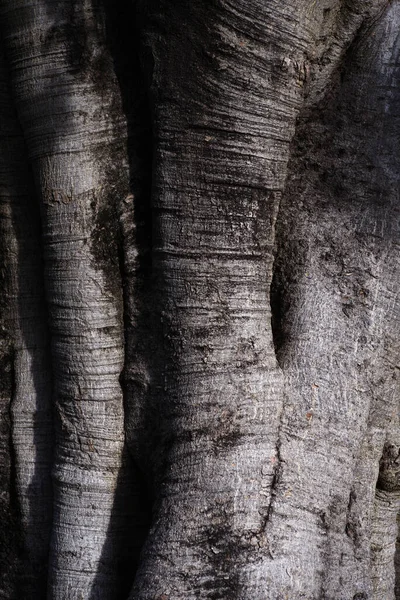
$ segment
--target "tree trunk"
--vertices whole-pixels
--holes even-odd
[[[1,141],[3,150],[2,157],[2,238],[8,255],[7,308],[6,318],[10,337],[9,342],[12,362],[10,368],[12,379],[8,407],[12,432],[12,454],[15,461],[13,465],[17,495],[14,509],[20,510],[24,568],[21,574],[21,593],[27,598],[44,594],[46,589],[48,548],[52,517],[52,490],[50,474],[53,457],[53,435],[51,393],[51,376],[46,307],[44,299],[43,270],[41,251],[39,208],[34,193],[32,176],[21,132],[13,106],[4,55],[0,64],[2,120]]]
[[[399,199],[400,1],[377,0],[271,1],[249,0],[126,2],[86,1],[0,0],[0,14],[5,57],[2,64],[1,188],[3,296],[1,358],[2,363],[0,476],[3,483],[1,539],[7,540],[0,562],[6,569],[0,598],[167,600],[218,599],[396,600],[399,593],[400,433],[399,370]]]
[[[49,554],[48,596],[54,598],[114,598],[122,594],[132,578],[141,525],[136,523],[138,509],[136,475],[124,450],[124,421],[122,393],[119,380],[124,364],[124,348],[122,292],[118,260],[118,213],[129,192],[129,178],[125,147],[126,127],[111,59],[107,51],[100,11],[88,4],[34,2],[3,3],[1,7],[5,41],[19,116],[25,136],[41,205],[46,292],[51,334],[56,437],[53,470],[54,513]],[[34,364],[31,372],[38,377]]]
[[[298,591],[315,598],[394,598],[394,552],[399,495],[398,449],[400,440],[398,363],[399,311],[392,295],[398,285],[400,264],[397,250],[399,206],[396,185],[398,174],[398,93],[393,85],[398,67],[393,58],[399,51],[397,32],[400,18],[400,4],[394,4],[373,30],[363,29],[349,50],[335,84],[324,101],[304,112],[298,124],[287,185],[280,212],[277,231],[278,247],[273,295],[279,314],[276,319],[279,361],[287,380],[281,435],[281,455],[284,463],[271,522],[271,534],[277,545],[277,557],[288,565],[284,572],[288,590],[296,589],[286,574],[298,583],[304,579]],[[292,526],[299,521],[304,525],[299,529]],[[313,564],[313,578],[308,567]]]

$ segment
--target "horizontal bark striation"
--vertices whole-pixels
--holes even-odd
[[[280,362],[288,385],[281,430],[281,454],[283,466],[268,530],[276,563],[280,566],[281,582],[271,568],[276,597],[283,590],[294,597],[325,598],[394,598],[394,552],[398,503],[395,491],[375,490],[375,485],[394,479],[394,471],[383,467],[378,480],[379,463],[386,438],[391,436],[393,447],[398,448],[398,411],[399,407],[398,356],[399,315],[396,300],[399,273],[398,234],[399,199],[397,187],[399,167],[398,94],[398,38],[399,3],[394,3],[373,30],[365,30],[349,50],[338,85],[323,102],[299,121],[287,188],[280,208],[277,235],[279,241],[273,299],[280,313],[275,325]]]
[[[124,426],[131,450],[150,480],[155,498],[153,522],[130,598],[137,600],[303,598],[361,600],[393,597],[397,490],[398,410],[398,312],[395,283],[400,277],[395,223],[398,218],[398,53],[396,35],[399,2],[393,2],[376,30],[369,29],[386,0],[300,1],[138,2],[144,29],[143,52],[152,101],[153,142],[152,216],[149,212],[149,133],[145,91],[136,92],[128,71],[138,78],[139,64],[122,57],[128,48],[118,37],[120,3],[35,0],[0,0],[0,13],[17,106],[41,200],[46,288],[50,317],[56,422],[53,531],[50,547],[48,598],[127,598],[147,521],[140,489],[144,484],[124,445]],[[6,377],[1,416],[6,434],[0,457],[6,488],[5,519],[11,524],[7,410],[13,384],[16,400],[12,414],[20,470],[22,513],[29,516],[45,543],[44,508],[34,486],[48,474],[48,437],[43,435],[44,411],[34,413],[36,397],[47,407],[48,384],[39,374],[45,359],[42,345],[33,352],[31,321],[36,310],[25,299],[40,267],[21,214],[22,199],[16,214],[22,230],[8,231],[18,252],[18,305],[15,384]],[[349,51],[343,70],[340,61],[366,17],[368,22]],[[30,429],[27,450],[35,461],[24,460],[22,428]],[[278,245],[272,299],[270,293],[278,223]],[[305,101],[310,110],[301,115],[294,142],[296,119]],[[6,343],[3,354],[7,367],[11,360]],[[120,36],[127,41],[130,29],[125,24]],[[37,380],[24,380],[28,366]],[[41,337],[39,312],[34,334]],[[11,590],[12,569],[3,589]],[[287,186],[287,162],[293,149]],[[5,552],[16,553],[11,542]]]
[[[143,529],[135,472],[124,450],[124,418],[122,393],[119,381],[124,361],[122,289],[118,258],[119,206],[130,190],[126,150],[126,123],[122,110],[111,57],[106,46],[103,11],[100,4],[66,2],[52,3],[39,0],[28,5],[24,2],[1,2],[1,14],[15,96],[41,200],[46,287],[50,318],[56,416],[56,438],[53,474],[54,494],[54,515],[51,545],[48,595],[52,598],[118,598],[125,594],[132,578]]]
[[[313,8],[307,3],[221,2],[210,7],[196,1],[187,6],[165,2],[148,4],[145,45],[151,49],[154,64],[151,91],[153,104],[155,147],[153,182],[153,267],[158,289],[156,303],[163,334],[163,367],[153,392],[153,420],[160,446],[154,457],[156,501],[154,521],[131,598],[259,598],[283,591],[271,581],[280,579],[280,566],[274,563],[271,542],[266,533],[281,469],[279,418],[283,403],[282,374],[276,362],[270,323],[269,287],[272,275],[275,221],[286,176],[286,166],[297,115],[310,74],[308,52],[322,35],[324,7]]]
[[[20,528],[18,510],[18,505],[15,500],[15,467],[12,443],[12,422],[10,412],[10,408],[13,389],[13,358],[10,343],[11,332],[7,331],[5,323],[5,303],[3,298],[0,305],[1,310],[0,363],[2,373],[0,391],[0,487],[1,491],[0,502],[0,517],[1,521],[0,538],[0,598],[7,600],[13,600],[17,598],[16,590],[21,576],[20,566],[21,544]],[[0,247],[1,266],[0,275],[0,281],[3,290],[6,289],[6,275],[3,261],[7,257],[4,247]],[[2,226],[0,230],[2,240],[6,241],[7,238]],[[2,220],[5,217],[0,203],[0,213]]]
[[[1,94],[0,98],[2,119],[0,141],[3,151],[1,158],[1,175],[2,201],[4,214],[3,235],[7,242],[10,277],[8,299],[9,304],[8,325],[11,336],[14,380],[11,410],[12,422],[12,442],[15,459],[15,483],[23,535],[23,568],[19,584],[19,594],[25,598],[36,598],[44,595],[46,590],[49,540],[51,526],[52,506],[51,472],[53,434],[51,396],[51,373],[49,355],[49,343],[41,250],[39,207],[35,197],[32,177],[22,135],[11,98],[11,93],[4,55],[0,63]]]

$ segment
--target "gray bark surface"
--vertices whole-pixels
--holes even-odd
[[[0,517],[1,521],[0,534],[0,566],[1,570],[0,589],[0,598],[12,598],[20,574],[19,567],[20,542],[18,516],[15,503],[15,488],[14,483],[15,475],[13,450],[12,446],[11,409],[11,401],[13,393],[13,353],[11,337],[12,333],[10,313],[11,312],[10,299],[12,295],[12,258],[8,248],[12,241],[11,224],[11,218],[8,199],[4,197],[4,189],[9,177],[9,170],[2,159],[0,162],[0,188],[1,192],[0,209],[0,283],[2,291],[0,303],[0,363],[1,367],[0,390]],[[2,126],[0,131],[2,142],[5,138],[7,131]],[[4,102],[4,95],[0,94],[0,105],[3,110]]]
[[[0,209],[1,213],[0,464],[0,544],[1,598],[136,600],[399,600],[399,534],[400,491],[399,312],[400,1],[377,0],[288,0],[148,1],[0,0],[0,27],[5,56],[0,66]]]
[[[286,399],[281,428],[281,456],[284,463],[271,521],[271,533],[280,549],[278,556],[289,561],[288,569],[298,573],[286,585],[314,598],[394,598],[394,543],[396,538],[396,513],[399,511],[399,474],[394,472],[394,457],[399,456],[398,307],[393,295],[398,277],[398,93],[394,84],[397,66],[399,5],[394,4],[372,31],[363,32],[350,50],[330,96],[299,121],[286,191],[278,220],[278,254],[274,292],[280,307],[278,360],[287,376]],[[379,461],[389,448],[393,452],[393,466]],[[297,531],[292,527],[300,519],[305,526]]]
[[[384,282],[398,281],[398,256],[391,251],[396,231],[385,244],[346,239],[357,230],[357,209],[365,216],[365,206],[329,206],[322,212],[310,186],[326,165],[334,171],[337,165],[319,150],[319,130],[309,136],[314,147],[294,169],[286,185],[288,154],[307,140],[308,130],[324,111],[316,102],[327,85],[341,89],[330,77],[356,33],[366,14],[332,4],[312,10],[305,4],[223,3],[212,9],[200,3],[172,9],[155,8],[148,35],[154,58],[153,93],[156,146],[153,200],[155,215],[154,268],[162,294],[158,305],[164,329],[164,379],[158,390],[166,448],[154,519],[131,598],[265,598],[332,598],[381,597],[379,556],[369,557],[377,472],[389,422],[398,410],[398,389],[394,383],[397,339],[392,291]],[[397,7],[386,15],[360,59],[369,65],[365,76],[354,73],[345,96],[350,103],[360,87],[357,110],[368,115],[368,103],[361,100],[373,92],[387,55],[396,54]],[[337,265],[325,271],[320,255],[325,246],[333,261],[347,260],[357,275],[337,291]],[[268,292],[271,284],[275,230],[278,249],[274,294],[282,314],[274,315],[279,366],[275,358]],[[366,428],[372,401],[366,392],[372,386],[386,397],[377,422]],[[305,91],[313,113],[290,147]],[[368,307],[353,310],[355,292],[383,296]],[[398,198],[386,199],[393,213],[375,217],[396,224]],[[325,119],[320,133],[332,142],[336,126]],[[336,13],[335,44],[330,46],[325,35],[335,27],[330,12]],[[390,575],[385,576],[386,593],[393,594],[393,557]],[[380,85],[384,93],[393,77],[389,66]],[[375,308],[379,317],[369,329],[363,322]],[[399,507],[394,496],[389,528],[393,542],[393,519]],[[363,328],[367,330],[366,349],[357,350]],[[356,130],[347,142],[348,153],[355,152]],[[397,159],[392,139],[387,140],[393,162]],[[368,193],[368,182],[360,181],[359,194]],[[378,53],[375,69],[367,52]],[[325,193],[335,194],[330,178]],[[370,361],[377,368],[358,371]],[[376,144],[383,143],[383,132],[378,130]],[[364,444],[372,431],[369,454]],[[366,229],[364,239],[376,234]],[[329,89],[328,104],[336,91]],[[396,178],[399,164],[392,167]]]
[[[2,242],[8,256],[5,286],[7,305],[3,316],[5,320],[4,325],[9,335],[9,366],[3,372],[10,387],[7,408],[9,436],[5,435],[3,439],[8,445],[12,460],[10,504],[16,520],[19,515],[19,523],[15,527],[18,533],[24,567],[19,574],[18,583],[19,594],[25,598],[34,598],[45,594],[47,578],[47,563],[49,539],[52,520],[52,491],[50,472],[53,458],[52,447],[51,369],[49,363],[49,356],[46,305],[44,299],[44,288],[40,236],[39,207],[34,194],[32,177],[23,138],[12,101],[8,75],[3,54],[0,63],[2,125],[1,130],[2,155],[1,163]],[[6,545],[14,538],[9,531],[10,541],[5,541]],[[10,567],[13,562],[10,555]]]
[[[135,517],[137,492],[134,471],[127,468],[129,460],[124,450],[124,421],[122,392],[119,381],[124,362],[122,294],[118,262],[116,219],[117,209],[128,193],[128,172],[125,154],[125,119],[119,104],[118,90],[105,44],[100,10],[67,2],[54,4],[43,1],[30,4],[23,2],[1,4],[4,40],[8,56],[17,108],[27,144],[41,205],[46,289],[51,335],[55,414],[55,453],[52,472],[54,497],[54,511],[49,561],[48,598],[110,598],[118,596],[132,577],[136,544]],[[70,36],[74,15],[80,24]]]

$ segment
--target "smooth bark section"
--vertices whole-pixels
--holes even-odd
[[[105,44],[104,15],[99,4],[66,2],[55,3],[38,0],[32,3],[2,1],[1,13],[16,102],[33,166],[42,208],[46,287],[50,318],[56,413],[56,440],[54,470],[54,516],[51,546],[48,598],[100,598],[104,600],[123,596],[133,577],[135,557],[141,542],[136,534],[139,523],[137,482],[124,457],[124,423],[123,400],[119,380],[124,361],[122,294],[118,252],[118,208],[130,191],[126,144],[126,123],[122,110],[111,58]]]
[[[278,218],[277,238],[279,242],[273,301],[280,311],[278,322],[279,360],[286,379],[286,398],[282,420],[280,452],[283,464],[267,532],[274,558],[269,574],[271,599],[278,596],[317,598],[394,598],[394,563],[395,517],[398,509],[394,497],[384,518],[385,503],[375,488],[382,451],[389,431],[398,430],[399,389],[398,368],[399,309],[396,300],[400,268],[397,224],[399,216],[398,178],[399,168],[399,125],[398,50],[399,2],[394,2],[373,30],[363,31],[347,55],[340,79],[324,101],[300,120],[294,144],[289,180]],[[377,555],[370,556],[371,532],[375,543],[380,530],[383,545],[391,538],[384,561],[391,566],[386,579]]]

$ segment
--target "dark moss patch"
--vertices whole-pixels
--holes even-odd
[[[95,265],[103,271],[105,276],[105,283],[107,291],[120,302],[122,295],[122,285],[120,267],[120,240],[118,216],[113,195],[109,194],[104,199],[96,213],[94,219],[95,224],[91,234],[91,250],[95,261]]]
[[[209,583],[206,585],[208,589],[205,596],[203,589],[201,597],[205,597],[211,600],[237,600],[239,597],[239,579],[237,573],[238,560],[242,552],[241,545],[232,533],[229,516],[222,509],[214,522],[201,533],[203,538],[209,566]]]

